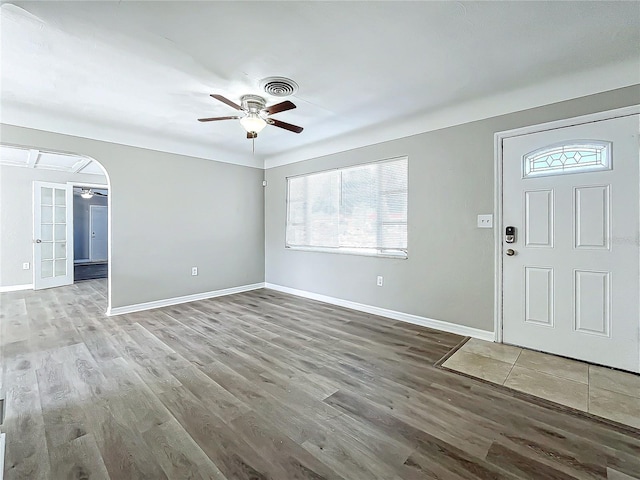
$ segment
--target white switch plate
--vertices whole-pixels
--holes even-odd
[[[192,276],[197,276],[198,274],[198,268],[196,267],[192,267],[191,272]]]
[[[377,276],[377,286],[382,287],[383,285],[383,276]]]
[[[23,270],[29,270],[30,268],[30,263],[28,262],[24,262],[22,265]]]
[[[477,216],[477,227],[480,228],[492,228],[493,226],[493,215],[491,214],[481,214]]]

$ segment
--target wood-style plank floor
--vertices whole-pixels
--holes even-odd
[[[463,339],[456,336],[267,290],[256,291],[116,317],[105,317],[105,280],[92,280],[57,289],[1,294],[1,371],[0,396],[5,398],[5,418],[0,430],[6,434],[5,480],[70,479],[278,479],[503,479],[625,479],[640,476],[640,436],[638,431],[606,424],[563,408],[540,404],[501,388],[434,367],[434,363]]]

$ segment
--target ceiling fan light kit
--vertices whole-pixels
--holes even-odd
[[[89,187],[74,186],[73,191],[74,195],[78,195],[84,199],[90,199],[95,196],[102,197],[107,197],[108,194],[97,191]]]
[[[90,188],[86,189],[84,187],[81,191],[80,196],[84,199],[89,199],[93,197],[94,195],[94,194]]]
[[[253,132],[258,133],[263,130],[267,123],[266,121],[257,114],[250,114],[240,119],[240,123],[247,132]]]
[[[197,120],[201,122],[206,122],[235,119],[239,119],[242,126],[246,131],[248,140],[257,138],[257,134],[261,131],[268,125],[272,125],[296,133],[301,133],[304,128],[271,118],[270,115],[297,108],[294,104],[288,100],[266,108],[266,101],[263,97],[256,95],[243,95],[240,99],[240,105],[218,94],[210,94],[211,97],[239,111],[244,112],[244,116],[234,116],[203,118]]]

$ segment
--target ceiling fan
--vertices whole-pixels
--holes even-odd
[[[90,188],[85,187],[81,187],[81,191],[79,193],[80,196],[85,199],[89,199],[93,197],[95,195],[104,197],[108,196],[98,191],[95,191]]]
[[[272,125],[296,133],[301,133],[304,128],[269,117],[271,115],[296,108],[296,105],[288,100],[277,104],[266,107],[266,99],[257,95],[243,95],[240,99],[241,106],[237,104],[221,95],[211,94],[211,97],[228,105],[244,113],[244,115],[219,117],[205,118],[198,119],[198,121],[203,122],[238,119],[243,127],[247,132],[247,139],[255,139],[260,131],[267,125]]]

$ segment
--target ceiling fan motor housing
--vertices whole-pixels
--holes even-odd
[[[257,114],[266,108],[266,101],[264,98],[257,95],[243,95],[241,98],[241,104],[243,109],[249,113],[253,113]]]

